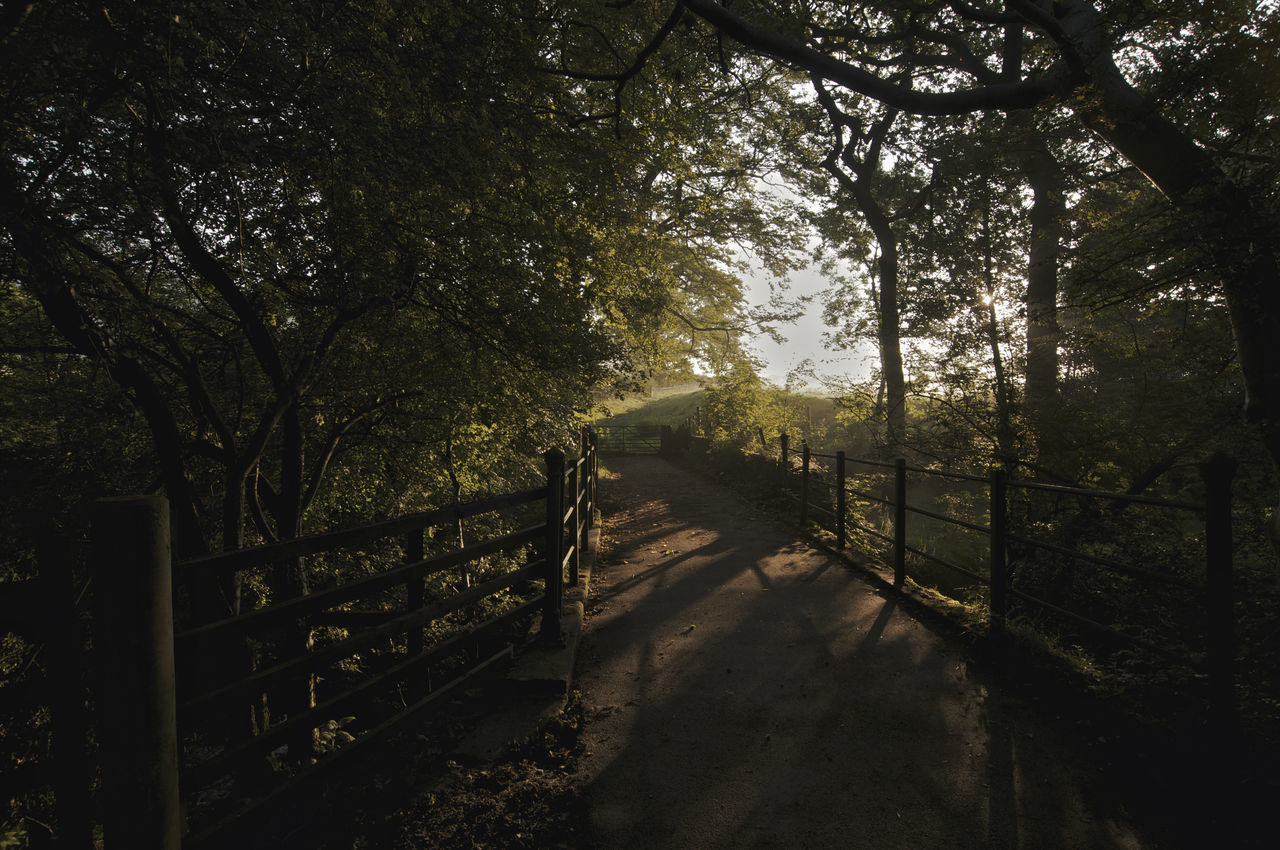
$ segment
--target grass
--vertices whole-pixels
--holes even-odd
[[[703,405],[704,391],[698,383],[689,383],[651,390],[621,399],[604,399],[599,404],[599,412],[594,422],[628,426],[662,424],[675,426],[695,416],[699,407]],[[835,404],[830,398],[806,395],[798,395],[793,397],[807,413],[806,418],[816,426],[830,428],[836,420]],[[772,440],[777,435],[769,435]]]
[[[702,404],[703,391],[697,384],[686,384],[654,390],[648,394],[640,394],[621,400],[607,400],[600,405],[605,410],[596,418],[595,422],[619,425],[665,424],[676,425],[695,415],[698,407]]]

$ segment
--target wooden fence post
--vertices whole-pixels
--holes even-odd
[[[790,468],[789,465],[789,440],[786,432],[781,432],[779,437],[780,445],[780,458],[779,467],[781,474],[782,486],[787,486],[789,479]]]
[[[547,472],[545,552],[546,566],[544,601],[540,637],[546,643],[557,645],[562,642],[561,621],[564,497],[564,478],[565,454],[559,449],[552,449],[544,454]]]
[[[98,700],[101,725],[104,846],[108,849],[180,850],[181,824],[179,792],[169,513],[168,501],[161,496],[133,496],[99,500],[94,506],[91,536],[94,580],[98,603],[93,639],[101,654],[102,677]]]
[[[1235,683],[1235,661],[1236,647],[1233,577],[1232,532],[1232,482],[1238,465],[1234,459],[1220,452],[1199,466],[1206,490],[1205,524],[1206,548],[1206,606],[1208,611],[1207,660],[1209,687],[1209,710],[1211,722],[1220,729],[1228,730],[1234,726],[1236,718]]]
[[[420,575],[406,582],[406,600],[408,612],[420,611],[425,605],[425,578]],[[413,563],[423,560],[425,554],[424,547],[424,529],[417,529],[408,533],[405,540],[404,559],[406,563]],[[410,629],[407,638],[407,650],[410,655],[422,654],[425,648],[422,625]]]
[[[581,566],[582,532],[581,513],[581,498],[579,471],[582,465],[575,462],[570,470],[569,477],[568,494],[571,501],[569,523],[568,527],[573,541],[573,551],[570,559],[568,585],[573,588],[578,586]]]
[[[593,511],[588,492],[590,487],[591,469],[590,449],[588,445],[583,452],[582,459],[579,486],[581,493],[581,498],[579,502],[579,521],[577,526],[578,538],[576,545],[581,551],[583,559],[586,556]],[[575,580],[575,586],[579,583],[580,575]]]
[[[836,502],[836,525],[837,549],[843,549],[846,544],[846,485],[845,454],[844,450],[837,450],[836,455],[836,477],[837,481]]]
[[[1007,494],[1006,475],[1003,469],[993,467],[990,471],[990,505],[989,632],[996,635],[1004,630],[1007,616],[1007,586],[1008,574],[1006,560],[1007,534]]]
[[[800,522],[802,529],[807,525],[809,481],[811,454],[807,441],[802,443],[802,463],[800,509]]]
[[[590,467],[588,509],[588,520],[590,527],[594,527],[594,515],[597,503],[598,463],[598,438],[593,429],[589,434]]]
[[[894,515],[894,585],[900,587],[905,583],[906,530],[906,458],[895,458]]]

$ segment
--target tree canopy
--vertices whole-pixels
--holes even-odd
[[[951,453],[977,444],[987,457],[1075,482],[1143,456],[1120,483],[1131,486],[1226,434],[1211,427],[1237,393],[1255,433],[1246,439],[1280,457],[1276,185],[1277,11],[1267,2],[1210,3],[1174,13],[1147,2],[866,3],[522,2],[376,5],[367,9],[317,2],[207,8],[201,3],[6,7],[2,76],[4,381],[32,402],[10,408],[5,450],[17,482],[38,463],[81,469],[88,492],[161,487],[174,502],[184,547],[193,552],[292,535],[350,511],[389,512],[455,488],[458,458],[480,464],[478,445],[544,443],[589,407],[592,389],[634,387],[647,375],[709,373],[746,388],[750,334],[769,330],[782,314],[745,304],[740,274],[749,255],[780,276],[797,263],[808,225],[842,269],[824,305],[839,344],[870,340],[881,354],[876,386],[864,387],[887,449],[942,438],[925,410],[952,417]],[[108,473],[102,446],[129,460]],[[74,462],[54,446],[75,441]]]
[[[769,83],[767,75],[711,91],[702,70],[678,86],[679,61],[656,77],[630,81],[624,112],[597,89],[551,67],[574,56],[575,23],[542,14],[539,4],[270,4],[251,7],[145,3],[95,8],[38,3],[6,22],[3,67],[5,374],[15,388],[74,373],[133,410],[118,425],[150,436],[132,456],[157,477],[99,468],[93,490],[161,485],[174,504],[181,548],[190,553],[297,535],[308,515],[349,505],[351,492],[329,486],[352,469],[409,467],[429,481],[436,458],[478,432],[511,447],[544,444],[586,411],[592,387],[632,385],[640,375],[738,359],[741,334],[750,324],[731,265],[731,243],[756,244],[777,264],[788,247],[787,227],[743,187],[764,169],[748,134],[748,110],[735,106]],[[52,438],[15,410],[12,452],[30,455]],[[50,415],[77,420],[66,384],[46,387]],[[385,513],[430,496],[426,487],[369,508]],[[709,92],[722,106],[678,106]]]

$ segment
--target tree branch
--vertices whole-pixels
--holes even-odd
[[[327,439],[324,450],[313,468],[301,499],[300,512],[304,514],[316,497],[328,467],[337,450],[340,441],[357,423],[389,404],[411,395],[411,393],[403,393],[384,399],[380,398],[356,413],[332,431]]]
[[[262,369],[281,398],[287,398],[290,394],[284,367],[278,350],[262,319],[216,257],[207,249],[183,212],[172,177],[164,133],[157,125],[157,107],[152,96],[148,92],[150,123],[144,130],[161,201],[161,214],[182,255],[197,273],[216,290],[234,313]]]
[[[658,51],[685,13],[683,5],[678,2],[674,6],[667,19],[651,39],[639,52],[628,67],[622,71],[614,73],[584,72],[562,68],[550,70],[553,73],[570,78],[596,82],[616,82],[619,93],[623,89],[628,81],[639,73],[652,55]]]
[[[903,87],[812,48],[784,34],[780,27],[765,27],[750,22],[712,0],[681,0],[685,7],[747,47],[788,63],[905,112],[923,115],[952,115],[990,109],[1010,109],[1029,108],[1069,88],[1069,80],[1061,70],[1039,78],[1012,83],[1002,82],[951,92],[929,92]]]

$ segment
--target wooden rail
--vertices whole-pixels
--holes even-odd
[[[576,584],[596,502],[597,442],[584,430],[579,456],[567,463],[562,451],[547,451],[545,486],[375,523],[176,563],[170,561],[168,506],[163,497],[128,497],[96,503],[89,561],[97,598],[90,623],[95,655],[85,662],[69,591],[30,582],[0,584],[0,628],[29,632],[55,648],[47,676],[25,684],[26,702],[54,705],[54,755],[6,775],[3,789],[15,797],[52,793],[56,799],[59,846],[92,848],[96,819],[105,849],[144,847],[171,850],[226,846],[321,783],[341,783],[337,770],[378,742],[416,725],[462,684],[509,658],[531,620],[541,616],[540,641],[561,641],[560,615],[564,583]],[[174,606],[217,579],[239,578],[253,587],[278,565],[302,560],[341,559],[345,577],[294,598],[278,599],[213,622],[178,624]],[[466,546],[446,551],[426,551],[426,532],[471,518],[485,526]],[[107,671],[93,692],[97,723],[92,728],[71,709],[86,704],[79,672],[92,666]],[[98,800],[90,801],[93,767],[83,755],[89,739],[98,742]],[[24,695],[7,687],[0,695],[7,711]],[[64,613],[50,618],[51,605]]]

